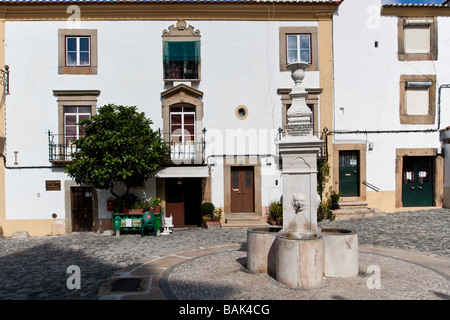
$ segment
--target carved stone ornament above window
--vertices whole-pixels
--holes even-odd
[[[194,31],[194,27],[190,25],[188,26],[185,20],[179,20],[176,25],[176,26],[172,25],[167,29],[169,30],[163,30],[163,32],[162,36],[165,37],[172,37],[195,36],[200,37],[200,32],[198,29]]]

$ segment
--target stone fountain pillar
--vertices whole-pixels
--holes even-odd
[[[317,157],[323,142],[313,135],[313,126],[311,122],[311,111],[306,104],[307,93],[302,83],[308,63],[299,62],[287,65],[292,74],[295,85],[290,94],[292,104],[287,113],[287,133],[279,143],[279,150],[282,157],[283,203],[283,227],[277,236],[276,280],[291,287],[300,288],[310,288],[320,286],[323,278],[323,239],[317,227],[317,209],[320,201],[317,191]]]

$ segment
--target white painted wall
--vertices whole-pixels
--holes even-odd
[[[153,120],[155,129],[162,128],[160,93],[169,88],[163,83],[162,52],[162,32],[177,21],[81,21],[81,29],[98,29],[98,75],[58,75],[58,29],[66,27],[66,22],[48,21],[6,21],[5,61],[10,67],[10,94],[6,100],[7,166],[14,166],[14,151],[18,151],[18,166],[49,166],[47,131],[58,132],[57,98],[53,94],[53,90],[101,90],[97,106],[111,103],[136,106]],[[201,31],[201,81],[198,87],[204,94],[204,116],[203,123],[210,133],[226,136],[226,130],[251,129],[260,129],[257,143],[266,148],[255,148],[251,143],[243,151],[255,150],[259,153],[275,153],[271,132],[281,126],[281,100],[276,89],[293,87],[289,72],[279,72],[279,26],[317,26],[317,22],[294,22],[186,21]],[[48,219],[54,211],[62,219],[65,211],[64,191],[45,191],[45,180],[68,180],[67,176],[59,170],[41,169],[6,170],[6,210],[8,219]],[[272,159],[272,167],[263,168],[263,207],[279,192],[280,184],[275,186],[275,179],[281,180]],[[212,171],[212,197],[215,205],[223,205],[223,168],[217,164]],[[304,82],[305,87],[320,88],[319,72],[308,72]],[[99,192],[99,218],[108,217],[105,202],[109,197],[109,192]],[[235,108],[244,104],[250,112],[246,120],[238,120],[235,115]],[[222,148],[221,144],[208,146],[207,155],[216,153]],[[144,192],[154,197],[154,184]],[[265,137],[271,140],[266,144]]]
[[[450,27],[450,19],[438,17],[439,61],[398,61],[397,17],[380,16],[375,13],[381,6],[381,0],[346,0],[340,6],[334,17],[335,106],[335,131],[370,130],[417,130],[437,128],[437,122],[433,125],[400,125],[399,112],[400,74],[434,74],[437,78],[437,89],[441,84],[450,82],[449,47],[450,39],[447,31]],[[395,190],[395,148],[440,148],[439,133],[434,133],[422,133],[356,134],[334,135],[335,143],[351,142],[355,140],[365,143],[374,142],[374,149],[367,152],[367,181],[382,190],[391,191]],[[441,129],[450,123],[450,113],[446,107],[450,102],[447,97],[441,108]],[[378,40],[378,48],[373,44]]]

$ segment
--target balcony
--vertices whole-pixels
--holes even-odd
[[[169,147],[169,152],[167,152],[164,159],[163,164],[168,165],[177,165],[196,164],[200,165],[204,164],[205,156],[205,143],[203,139],[201,142],[187,141],[183,143],[181,142],[171,142],[173,143],[165,142]]]
[[[205,160],[205,143],[203,138],[200,142],[188,141],[184,143],[178,142],[166,143],[169,147],[169,151],[165,155],[163,162],[164,165],[179,165],[194,164],[203,165]],[[64,165],[72,162],[72,154],[78,150],[78,148],[73,142],[77,139],[74,137],[66,137],[60,134],[54,134],[49,131],[48,133],[49,155],[49,161],[54,164]]]
[[[72,142],[78,138],[72,137],[67,136],[67,137],[61,134],[54,134],[50,131],[48,131],[49,155],[49,161],[54,164],[67,164],[72,162],[72,153],[76,152],[78,147]]]

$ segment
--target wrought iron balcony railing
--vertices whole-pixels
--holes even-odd
[[[167,142],[168,147],[169,145],[169,150],[166,154],[164,164],[204,164],[205,156],[205,141],[198,142],[190,141],[183,142],[173,142],[171,143]]]
[[[49,155],[49,161],[52,163],[67,163],[72,161],[72,153],[76,152],[78,148],[73,142],[78,138],[76,137],[72,137],[59,134],[54,134],[50,131],[48,131]]]
[[[169,151],[165,155],[164,160],[164,164],[204,164],[205,156],[205,143],[203,138],[201,142],[187,141],[184,143],[178,142],[180,143],[171,142],[173,143],[167,143],[169,147]],[[78,150],[78,147],[73,143],[78,137],[71,137],[59,134],[54,134],[49,131],[48,133],[49,155],[49,162],[58,164],[65,163],[70,163],[72,160],[72,154]]]

